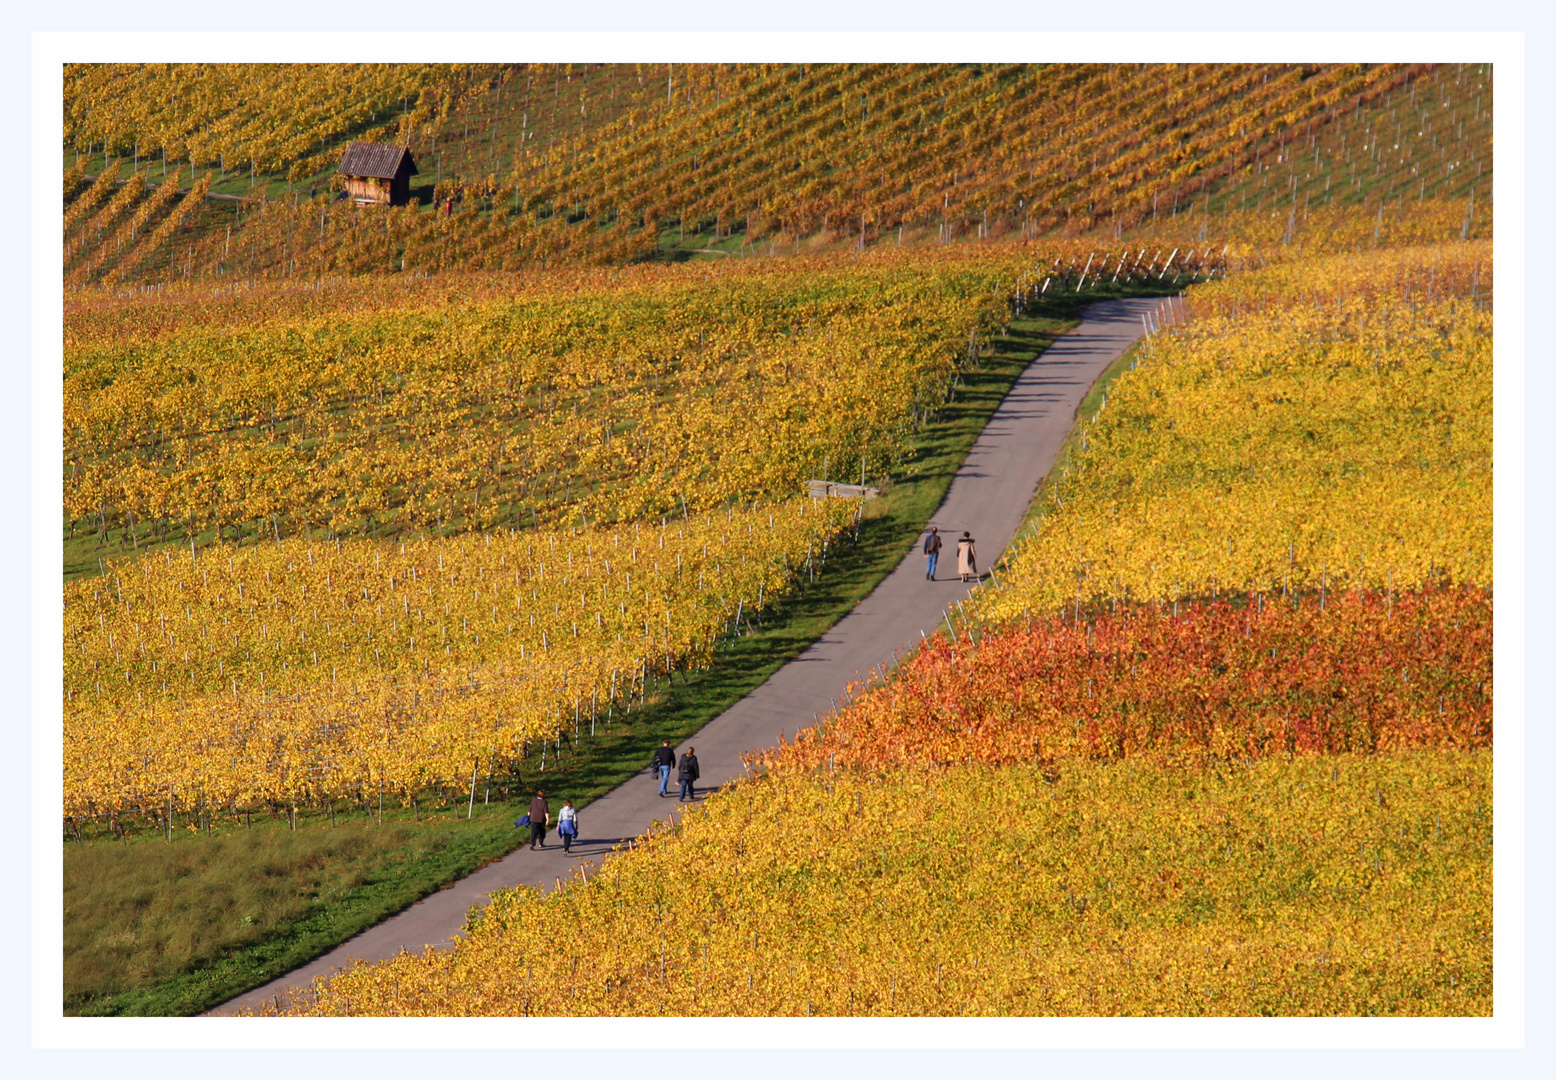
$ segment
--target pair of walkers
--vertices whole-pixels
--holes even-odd
[[[658,797],[666,797],[671,770],[675,767],[680,787],[679,801],[696,800],[695,785],[700,776],[700,770],[694,747],[690,747],[677,763],[677,758],[666,739],[654,752],[650,768],[657,773],[659,780]]]
[[[530,849],[544,848],[546,832],[552,822],[549,807],[543,791],[537,791],[526,816],[515,825],[528,825],[530,833]],[[564,853],[570,853],[571,844],[578,834],[578,823],[577,812],[568,798],[559,811],[557,818],[557,832],[562,837]]]
[[[957,539],[957,569],[961,581],[976,580],[979,575],[976,562],[975,542],[968,531],[964,531],[961,538]],[[942,541],[938,528],[932,526],[923,544],[923,552],[927,559],[926,580],[934,580],[938,562],[938,555],[942,548]]]

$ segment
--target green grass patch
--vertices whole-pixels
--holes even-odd
[[[263,827],[209,838],[69,845],[65,853],[65,1012],[80,1015],[157,1015],[194,1013],[227,998],[233,985],[256,985],[400,909],[441,880],[466,874],[502,852],[496,816],[464,829],[393,822],[378,827],[361,820],[330,828]]]

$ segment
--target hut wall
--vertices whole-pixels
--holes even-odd
[[[386,203],[390,201],[390,193],[386,184],[376,177],[346,177],[346,190],[349,196],[357,200],[379,203]]]

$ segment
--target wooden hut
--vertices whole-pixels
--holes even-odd
[[[409,179],[418,172],[408,147],[354,141],[348,146],[338,169],[345,178],[345,191],[357,205],[405,205],[409,198]]]

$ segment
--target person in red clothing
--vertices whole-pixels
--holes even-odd
[[[538,791],[529,808],[530,848],[534,851],[538,843],[539,848],[544,848],[545,835],[550,823],[549,807],[545,799],[543,791]]]

